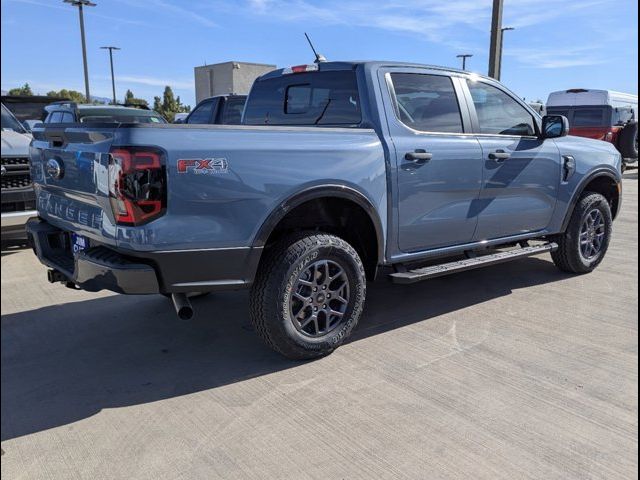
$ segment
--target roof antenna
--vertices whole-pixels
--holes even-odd
[[[315,56],[315,58],[314,63],[318,64],[316,63],[326,62],[327,60],[322,54],[318,54],[313,45],[307,33],[305,32],[304,34]]]

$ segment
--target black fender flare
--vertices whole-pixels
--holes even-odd
[[[290,211],[308,201],[320,198],[340,198],[352,201],[363,209],[371,220],[375,230],[377,245],[377,265],[383,264],[384,260],[385,239],[381,221],[375,206],[362,192],[350,186],[339,184],[323,184],[312,186],[291,195],[281,202],[270,214],[260,227],[253,241],[252,247],[264,247],[269,237],[278,224]]]
[[[600,168],[591,172],[582,179],[574,191],[570,201],[562,225],[561,231],[564,232],[567,228],[574,210],[582,193],[583,193],[587,185],[599,177],[606,177],[612,180],[614,183],[619,184],[621,180],[620,175],[615,173],[612,169],[606,168]],[[612,213],[614,220],[620,209],[620,198],[618,201],[618,208]]]

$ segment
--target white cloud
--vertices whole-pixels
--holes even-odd
[[[565,48],[558,50],[546,51],[541,49],[531,48],[511,48],[505,54],[511,57],[515,57],[524,65],[536,68],[551,69],[598,65],[607,63],[607,59],[597,54],[598,45],[589,45],[570,48]]]
[[[123,75],[117,75],[116,80],[119,83],[131,83],[149,86],[153,86],[162,87],[169,86],[176,89],[189,89],[193,88],[193,83],[192,81],[161,78],[125,74]],[[103,79],[110,79],[110,77],[100,77]]]
[[[113,22],[135,25],[147,25],[147,23],[139,20],[109,16],[98,13],[91,9],[86,9],[91,13],[84,13],[89,17],[96,17],[112,21]],[[51,3],[52,1],[45,2],[36,0],[3,0],[3,2],[9,2],[25,4],[60,10],[70,10],[68,5]]]
[[[478,35],[484,35],[488,41],[491,19],[492,0],[464,0],[444,2],[440,0],[418,0],[394,1],[376,4],[360,0],[328,0],[319,5],[313,4],[308,0],[248,0],[246,11],[249,15],[262,16],[271,21],[290,22],[307,22],[324,25],[344,25],[374,28],[410,35],[414,38],[422,39],[454,49],[479,54],[486,53],[486,45],[477,43]],[[503,14],[503,25],[523,30],[541,27],[554,20],[565,19],[574,23],[579,16],[590,18],[604,5],[616,6],[615,0],[586,0],[578,2],[553,0],[508,0],[505,4]],[[602,64],[606,62],[606,58],[598,56],[598,52],[605,52],[609,40],[613,40],[614,32],[610,38],[603,34],[600,44],[585,48],[564,45],[559,52],[554,42],[524,51],[511,49],[504,54],[513,56],[524,65],[545,68],[556,68]]]
[[[206,27],[213,28],[218,26],[210,17],[198,13],[193,9],[194,3],[192,2],[172,2],[168,0],[146,0],[142,1],[130,0],[117,0],[131,7],[138,7],[156,11],[163,11],[171,15],[176,15],[185,19],[193,21]],[[179,5],[187,4],[188,3],[191,8],[185,8]]]

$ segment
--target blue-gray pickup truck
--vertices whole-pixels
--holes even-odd
[[[610,241],[613,222],[621,204],[621,156],[610,143],[567,136],[568,122],[563,116],[542,117],[497,81],[470,73],[429,66],[391,62],[327,62],[275,70],[256,79],[243,112],[242,125],[48,124],[34,128],[30,156],[39,217],[28,222],[28,230],[36,255],[48,269],[48,280],[91,291],[106,289],[125,294],[163,294],[171,297],[179,317],[188,318],[193,314],[188,294],[250,287],[250,316],[259,334],[274,350],[296,360],[329,354],[347,338],[364,310],[366,282],[383,277],[398,283],[408,283],[547,252],[562,271],[587,274],[602,261]]]

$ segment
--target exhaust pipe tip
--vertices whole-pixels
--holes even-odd
[[[182,320],[189,320],[193,318],[194,314],[193,308],[186,294],[182,293],[173,293],[171,297],[177,316]]]

